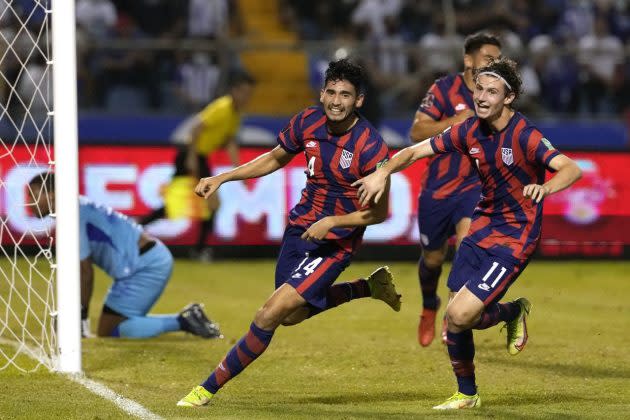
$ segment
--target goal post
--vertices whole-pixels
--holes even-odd
[[[56,370],[67,373],[81,373],[80,291],[79,233],[78,176],[77,91],[76,66],[75,2],[72,0],[52,1],[53,100],[55,179],[56,233],[56,254],[57,332],[58,360]]]
[[[75,9],[73,0],[36,0],[25,2],[0,0],[0,371],[11,368],[23,372],[33,371],[42,366],[52,371],[67,373],[81,373],[80,284],[79,240],[77,96],[75,29]],[[34,176],[53,170],[55,174],[55,214],[50,218],[40,218],[51,207],[49,202],[44,210],[36,207],[41,197],[31,197],[35,192],[27,185]]]

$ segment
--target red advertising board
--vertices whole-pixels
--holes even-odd
[[[630,242],[630,153],[590,153],[567,153],[579,162],[584,174],[583,178],[571,188],[546,199],[542,244],[539,251],[545,255],[620,255]],[[80,191],[95,201],[132,216],[141,216],[162,204],[163,187],[170,180],[175,149],[171,147],[82,146],[80,150]],[[261,179],[226,184],[220,189],[221,208],[215,218],[215,230],[211,243],[229,245],[277,244],[281,238],[288,211],[298,200],[305,181],[303,155],[298,155],[288,166]],[[42,224],[51,222],[34,220],[27,209],[25,186],[29,178],[44,168],[49,159],[42,148],[33,155],[23,147],[16,147],[10,157],[4,156],[0,162],[0,214],[7,217],[7,226],[11,232],[19,233],[29,230],[41,230]],[[369,227],[366,233],[366,243],[411,245],[418,243],[416,211],[420,177],[427,164],[421,161],[392,178],[390,218],[382,224]],[[158,221],[148,226],[148,230],[174,246],[193,243],[196,222],[186,219]],[[228,160],[226,154],[218,153],[211,158],[214,172],[227,168]],[[262,148],[245,148],[241,150],[241,161],[248,161],[268,149]],[[36,166],[32,162],[41,162],[42,166]]]

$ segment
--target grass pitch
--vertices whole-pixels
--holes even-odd
[[[445,348],[437,342],[425,349],[416,345],[416,329],[420,304],[415,263],[390,263],[403,299],[402,312],[396,313],[381,302],[370,299],[357,300],[293,327],[280,327],[266,353],[222,389],[207,409],[176,408],[174,403],[208,375],[234,343],[244,334],[255,312],[273,290],[274,262],[231,261],[206,265],[177,260],[173,277],[153,313],[177,312],[190,301],[203,301],[210,316],[219,322],[226,339],[209,341],[175,332],[152,340],[94,339],[83,340],[83,366],[87,375],[165,418],[280,419],[401,419],[463,416],[481,418],[630,418],[630,334],[627,329],[630,324],[630,262],[532,262],[505,298],[526,296],[534,303],[529,324],[530,340],[524,352],[514,358],[505,351],[505,332],[499,334],[499,327],[475,332],[477,377],[482,403],[481,409],[455,413],[434,412],[430,407],[449,397],[456,388]],[[62,377],[43,370],[24,375],[10,368],[0,371],[0,419],[116,419],[129,417],[115,406]],[[369,274],[379,263],[356,263],[346,270],[341,280],[350,280]],[[99,272],[91,313],[95,318],[109,281]],[[447,266],[440,282],[440,294],[444,297]]]

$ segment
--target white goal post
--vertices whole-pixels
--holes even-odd
[[[71,0],[52,1],[53,94],[53,103],[55,174],[57,290],[57,341],[59,356],[56,368],[59,372],[76,373],[81,372],[80,294],[80,270],[78,234],[79,215],[78,192],[78,160],[77,103],[75,1]]]
[[[71,373],[81,373],[80,289],[78,175],[77,96],[75,24],[75,0],[34,0],[30,2],[0,0],[0,370],[11,368],[28,373],[43,366],[52,371]],[[55,172],[55,213],[51,218],[39,219],[40,209],[34,208],[28,183],[32,177],[51,170]]]

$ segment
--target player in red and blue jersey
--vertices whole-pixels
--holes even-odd
[[[431,344],[435,336],[435,325],[436,313],[440,306],[440,299],[436,293],[439,279],[448,249],[448,237],[456,234],[456,250],[470,228],[471,216],[480,196],[480,180],[467,158],[457,153],[446,153],[431,157],[422,181],[420,194],[418,198],[418,223],[422,253],[417,267],[423,306],[418,327],[417,336],[419,344],[426,347]],[[497,37],[486,33],[478,33],[467,37],[464,43],[464,72],[445,76],[435,81],[423,99],[417,112],[410,133],[411,140],[416,143],[440,133],[448,127],[461,122],[474,115],[473,90],[474,85],[473,74],[475,70],[487,64],[490,60],[499,58],[501,53],[501,43]],[[446,321],[445,316],[442,332],[442,338],[445,343]]]
[[[314,315],[354,299],[370,296],[384,301],[396,311],[400,311],[400,297],[394,287],[388,267],[380,267],[367,278],[352,282],[333,284],[342,271],[349,265],[362,240],[365,226],[385,221],[388,213],[388,203],[385,199],[377,205],[360,205],[356,187],[351,186],[355,181],[373,172],[388,160],[388,148],[376,129],[355,110],[363,104],[363,70],[346,59],[330,63],[325,75],[325,85],[319,97],[323,107],[311,107],[295,115],[278,136],[276,148],[237,168],[213,177],[200,179],[195,192],[208,199],[224,182],[261,177],[282,168],[298,154],[305,153],[307,181],[300,202],[291,210],[277,263],[275,278],[276,290],[257,313],[247,333],[230,351],[206,381],[192,391],[177,404],[190,407],[205,405],[220,388],[264,352],[278,326],[296,324]]]
[[[452,366],[458,383],[458,392],[434,409],[456,409],[477,407],[481,405],[475,381],[473,329],[485,329],[504,321],[507,327],[507,349],[510,354],[515,355],[522,351],[527,341],[526,318],[532,306],[526,298],[520,298],[512,302],[498,303],[506,291],[526,267],[538,243],[541,234],[542,202],[544,197],[567,188],[580,178],[581,173],[576,163],[558,152],[536,127],[520,113],[512,110],[512,104],[519,94],[522,83],[514,62],[508,59],[500,59],[478,70],[475,77],[474,99],[476,115],[436,136],[401,151],[374,173],[357,183],[361,200],[378,202],[384,192],[389,175],[404,168],[418,159],[442,153],[454,152],[466,156],[479,173],[482,185],[482,198],[473,214],[471,229],[458,250],[448,281],[448,286],[453,296],[447,308],[448,323],[447,344]],[[556,172],[549,181],[545,182],[545,169]]]

